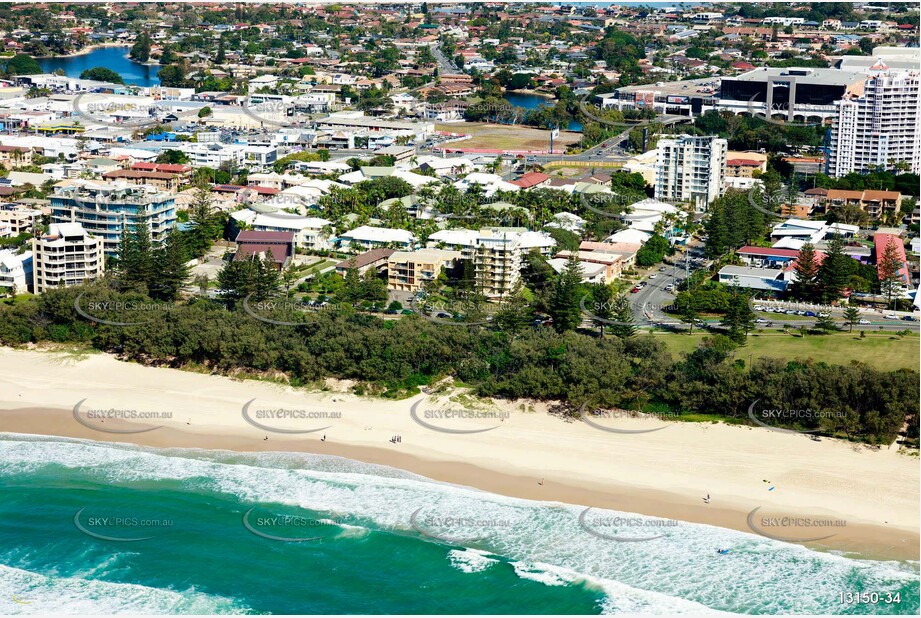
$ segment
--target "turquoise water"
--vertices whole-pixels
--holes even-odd
[[[86,54],[69,57],[53,57],[36,59],[44,72],[53,72],[62,68],[66,76],[77,78],[84,70],[97,67],[106,67],[118,73],[123,79],[126,84],[132,84],[145,87],[153,86],[159,83],[158,73],[161,67],[157,65],[147,65],[135,62],[128,58],[129,47],[107,47],[95,49]]]
[[[555,104],[555,100],[529,93],[506,92],[503,96],[510,104],[527,109],[536,109],[543,106]],[[566,128],[568,130],[581,132],[582,128],[581,123],[575,120],[571,120]]]
[[[215,451],[149,448],[0,433],[0,613],[301,613],[535,613],[589,614],[630,612],[674,614],[719,611],[739,613],[918,613],[919,563],[861,561],[711,526],[680,524],[655,541],[627,543],[598,539],[578,526],[580,507],[515,499],[436,482],[402,471],[333,457],[285,453],[244,454]],[[899,592],[902,604],[844,607],[838,602],[840,591]],[[732,554],[717,557],[714,547],[732,547]]]

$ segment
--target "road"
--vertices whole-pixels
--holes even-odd
[[[430,47],[432,54],[438,63],[439,70],[440,74],[460,74],[462,71],[441,51],[440,44],[436,43]]]

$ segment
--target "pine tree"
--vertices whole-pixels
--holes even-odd
[[[728,337],[735,342],[742,345],[746,342],[748,332],[754,328],[755,320],[755,315],[749,303],[749,299],[747,295],[734,289],[730,298],[729,306],[722,320],[721,324],[728,332]]]
[[[839,330],[837,325],[829,314],[820,314],[817,319],[815,326],[816,329],[821,330],[827,334],[829,332]]]
[[[582,268],[575,256],[570,256],[563,270],[558,277],[551,294],[549,305],[549,312],[553,320],[554,329],[560,333],[576,329],[581,322],[582,315],[579,303],[580,299],[578,295],[582,279]]]
[[[900,270],[903,266],[900,255],[894,241],[894,237],[890,236],[881,256],[877,256],[878,272],[881,290],[887,296],[887,303],[891,304],[893,295],[896,293],[903,283],[900,274]]]
[[[620,339],[628,339],[634,336],[638,331],[638,327],[634,324],[635,320],[631,302],[626,294],[620,294],[614,299],[613,318],[617,323],[608,329]]]
[[[275,263],[271,249],[268,249],[264,258],[253,257],[254,268],[253,277],[253,296],[255,300],[260,301],[266,300],[275,296],[279,293],[281,286],[281,280],[280,275]]]
[[[591,285],[590,294],[586,300],[590,300],[591,304],[590,313],[598,318],[593,320],[599,329],[599,335],[603,337],[606,321],[604,320],[612,320],[614,306],[613,304],[614,294],[613,289],[610,285],[599,283]]]
[[[694,323],[699,319],[699,314],[694,306],[691,298],[688,293],[681,293],[676,300],[676,303],[680,321],[689,325],[689,333],[693,334]]]
[[[859,310],[855,307],[847,307],[844,312],[845,323],[849,326],[849,332],[852,332],[854,324],[859,324],[860,317]]]
[[[189,275],[188,258],[181,236],[178,231],[174,229],[169,234],[162,247],[155,252],[154,263],[156,270],[156,278],[147,286],[151,291],[151,296],[163,300],[175,300],[178,296],[180,289]]]
[[[835,235],[829,242],[825,257],[818,271],[817,280],[819,284],[821,299],[825,302],[837,300],[841,297],[842,291],[847,285],[855,263],[844,251],[844,241],[839,235]]]
[[[815,279],[819,271],[819,267],[816,253],[811,243],[805,243],[800,250],[796,261],[794,265],[794,272],[796,276],[796,282],[795,286],[800,296],[807,299],[811,299],[814,295],[815,291]]]
[[[123,232],[118,252],[117,279],[122,286],[139,290],[146,293],[149,287],[155,280],[156,276],[155,257],[146,221],[141,221],[130,230],[126,229]]]

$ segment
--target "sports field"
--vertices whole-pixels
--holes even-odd
[[[454,133],[472,135],[471,139],[451,143],[446,147],[488,149],[515,150],[550,150],[550,131],[532,128],[519,125],[513,126],[488,123],[446,123],[436,125],[436,130]],[[576,132],[562,131],[554,141],[554,149],[559,150],[579,141],[581,134]]]

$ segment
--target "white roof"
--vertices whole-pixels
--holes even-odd
[[[403,180],[415,188],[428,184],[436,183],[440,183],[439,179],[434,177],[417,174],[406,170],[396,169],[392,175],[393,176]]]
[[[342,238],[352,240],[370,242],[391,242],[408,243],[413,241],[414,237],[412,233],[406,230],[365,226],[361,226],[342,234]]]
[[[272,227],[281,229],[298,231],[306,229],[321,229],[332,222],[321,218],[311,217],[305,217],[284,213],[261,213],[257,214],[252,224],[255,227]]]
[[[428,237],[429,242],[443,242],[449,245],[470,246],[474,246],[479,235],[478,231],[466,229],[448,229],[436,232]]]
[[[541,248],[551,248],[555,246],[556,242],[548,233],[531,231],[527,231],[519,234],[520,240],[520,246],[522,249]]]
[[[639,213],[640,211],[666,213],[677,212],[679,209],[671,204],[652,198],[648,198],[635,203],[630,206],[633,211]]]
[[[635,229],[629,228],[628,229],[620,231],[605,239],[605,242],[613,243],[617,242],[621,243],[644,244],[651,236],[651,234]]]

